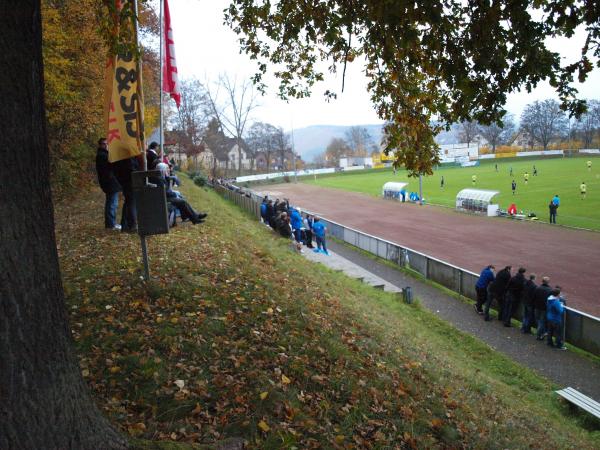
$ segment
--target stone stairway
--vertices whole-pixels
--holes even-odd
[[[401,294],[402,289],[390,283],[334,252],[330,250],[328,255],[321,253],[316,253],[311,249],[303,246],[302,255],[311,261],[320,263],[336,271],[340,271],[352,278],[357,279],[377,289],[394,293]]]

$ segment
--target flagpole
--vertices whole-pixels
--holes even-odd
[[[142,234],[139,234],[140,238],[142,254],[142,258],[144,269],[144,279],[149,282],[150,278],[150,272],[146,236]],[[135,34],[136,44],[136,49],[139,49],[139,33],[138,10],[138,0],[132,0],[134,5]],[[145,139],[143,130],[139,128],[139,134],[141,138],[142,147],[141,151],[143,164],[142,169],[144,172],[148,170],[146,152],[144,146]],[[137,55],[138,85],[142,87],[142,66],[141,55]],[[139,123],[143,124],[143,99],[140,95],[138,98],[138,117],[140,118]],[[148,181],[146,177],[146,184]]]
[[[163,143],[164,139],[163,122],[163,57],[164,59],[163,50],[163,23],[164,5],[163,0],[160,0],[160,17],[159,21],[160,25],[159,31],[160,41],[160,54],[159,58],[160,62],[159,67],[160,67],[159,74],[159,86],[160,94],[159,98],[160,106],[159,110],[160,120],[159,128],[160,138],[160,157],[162,162],[164,158],[164,152]]]

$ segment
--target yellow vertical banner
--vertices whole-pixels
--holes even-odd
[[[141,68],[138,57],[131,52],[122,52],[116,55],[111,55],[108,59],[106,70],[105,102],[107,131],[106,135],[109,151],[109,161],[114,162],[136,156],[142,153],[144,146],[144,119]],[[137,42],[137,32],[133,33]],[[135,25],[131,22],[131,26],[135,29]]]

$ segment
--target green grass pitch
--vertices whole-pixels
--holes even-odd
[[[556,223],[577,227],[600,230],[600,156],[542,159],[504,159],[483,161],[479,167],[458,167],[438,168],[432,176],[423,177],[423,197],[427,203],[454,207],[456,194],[462,189],[473,187],[501,191],[494,199],[505,210],[513,201],[519,210],[536,213],[540,221],[548,221],[548,204],[554,194],[558,194],[561,200]],[[319,177],[315,180],[311,177],[304,178],[304,182],[321,186],[365,193],[374,196],[381,196],[382,187],[385,182],[394,181],[408,182],[407,192],[418,191],[419,187],[418,178],[409,178],[406,172],[399,170],[395,176],[391,168],[351,172]],[[583,180],[587,186],[587,197],[582,199],[580,193],[580,185]],[[516,194],[512,196],[511,185],[513,178],[517,184]],[[527,170],[530,180],[525,185],[524,174]],[[533,165],[537,167],[538,175],[533,177]],[[445,182],[444,188],[439,187],[442,175]],[[592,161],[591,172],[586,166],[588,160]],[[472,175],[478,176],[474,186],[472,182]],[[514,172],[512,178],[509,173],[511,166]],[[494,168],[498,164],[498,173]]]

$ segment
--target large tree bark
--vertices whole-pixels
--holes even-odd
[[[116,432],[95,406],[82,379],[74,352],[63,295],[55,241],[52,203],[49,180],[49,159],[45,129],[40,5],[39,0],[1,0],[0,7],[0,144],[3,156],[0,166],[0,204],[2,209],[0,223],[0,449],[107,449],[128,447],[125,439]]]

